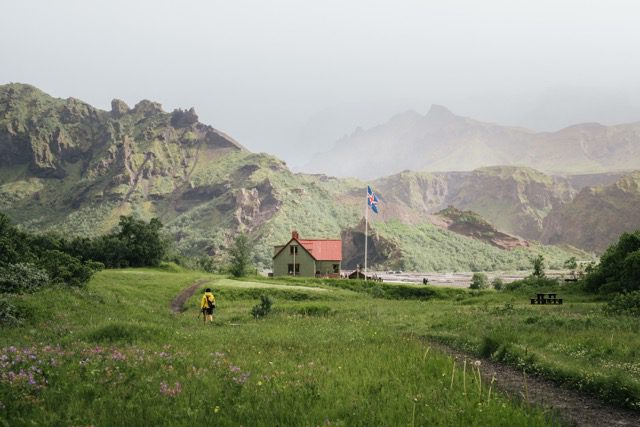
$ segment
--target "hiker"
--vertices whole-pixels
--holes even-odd
[[[201,299],[201,308],[203,315],[203,321],[205,324],[208,319],[211,323],[213,320],[213,315],[216,304],[215,296],[212,293],[210,288],[206,288],[205,292]]]

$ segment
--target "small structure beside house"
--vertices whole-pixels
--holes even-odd
[[[347,276],[348,279],[355,279],[366,280],[377,281],[382,282],[383,280],[375,274],[365,276],[365,274],[361,271],[359,267]]]
[[[298,231],[293,231],[291,238],[285,245],[274,246],[273,267],[273,277],[284,276],[326,277],[339,278],[340,274],[342,257],[342,240],[314,239],[300,239]]]

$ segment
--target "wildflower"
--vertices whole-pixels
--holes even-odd
[[[248,372],[244,372],[239,375],[232,378],[232,380],[238,384],[243,385],[246,383],[250,375],[250,373]]]
[[[112,354],[112,359],[115,360],[126,360],[126,358],[124,354],[117,350],[114,350]]]
[[[214,409],[214,413],[218,413],[220,411],[220,407],[219,406],[215,406]]]
[[[164,380],[160,385],[160,393],[161,395],[173,398],[180,394],[182,390],[181,384],[178,382],[175,383],[174,387],[170,387]]]
[[[263,385],[262,381],[258,381],[257,384],[258,386],[262,386]]]
[[[480,360],[476,360],[474,363],[474,366],[477,368],[481,366],[481,362]]]

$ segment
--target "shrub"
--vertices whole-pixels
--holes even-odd
[[[537,257],[532,260],[533,268],[532,276],[536,277],[541,278],[545,276],[544,269],[545,267],[544,262],[544,258],[542,255],[538,255],[538,257]]]
[[[479,352],[482,357],[489,358],[493,356],[497,352],[501,345],[499,340],[491,336],[484,336],[480,345]]]
[[[268,295],[260,295],[261,303],[257,305],[252,308],[251,313],[256,320],[261,317],[265,317],[271,310],[272,305],[273,301],[271,299]]]
[[[557,279],[555,279],[544,277],[529,276],[521,280],[517,280],[513,282],[505,284],[503,289],[510,292],[519,291],[527,292],[550,291],[557,290],[559,283]]]
[[[634,292],[623,293],[611,299],[603,309],[606,314],[613,315],[628,315],[638,317],[640,317],[640,291],[632,291]]]
[[[49,282],[49,276],[45,271],[32,264],[25,264],[20,263],[16,264],[10,264],[4,267],[0,267],[0,292],[5,293],[18,293],[32,292],[48,284]]]
[[[421,300],[426,300],[435,297],[438,293],[432,288],[426,288],[402,285],[378,285],[384,293],[382,298],[400,300],[408,300],[412,299]],[[371,296],[378,297],[373,292]]]
[[[479,290],[485,289],[489,287],[489,283],[487,275],[483,273],[474,273],[472,277],[472,280],[470,285],[470,289]]]
[[[46,270],[53,283],[60,284],[66,284],[72,286],[83,286],[88,282],[96,270],[100,269],[102,264],[94,262],[88,263],[83,263],[78,259],[66,253],[56,250],[45,251],[41,257],[38,264]]]
[[[496,277],[492,282],[492,287],[497,291],[499,291],[503,289],[504,285],[504,283],[502,279],[498,277]]]
[[[9,300],[5,298],[0,297],[0,325],[16,325],[22,322],[23,319],[26,318],[26,312],[15,305]]]
[[[215,264],[212,257],[208,256],[203,256],[197,259],[197,267],[201,270],[210,273],[215,273],[216,269]]]
[[[620,237],[618,242],[610,246],[601,257],[600,264],[587,271],[587,274],[584,280],[585,289],[594,292],[616,292],[640,290],[640,229],[632,233],[623,233]]]

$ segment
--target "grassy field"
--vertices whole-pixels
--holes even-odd
[[[7,425],[192,425],[200,423],[231,425],[555,425],[558,418],[496,391],[469,366],[464,379],[459,364],[454,371],[452,358],[433,349],[428,340],[438,340],[481,354],[536,367],[541,373],[560,372],[568,382],[583,377],[583,384],[601,384],[588,379],[619,385],[609,397],[627,396],[627,406],[638,405],[640,377],[637,364],[638,330],[627,319],[602,317],[597,303],[579,295],[563,307],[529,307],[523,297],[489,292],[476,296],[464,290],[312,280],[231,279],[199,273],[140,269],[105,271],[97,274],[85,290],[50,289],[16,299],[32,315],[21,326],[3,327],[0,339],[0,423]],[[203,278],[218,297],[219,311],[213,324],[203,325],[196,306],[200,291],[187,301],[185,312],[172,314],[169,303],[183,288]],[[275,300],[271,314],[255,321],[249,313],[264,292]]]

